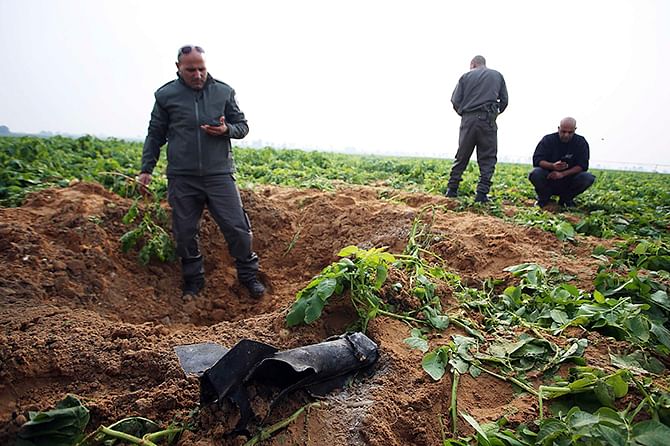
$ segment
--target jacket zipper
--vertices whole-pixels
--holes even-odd
[[[204,175],[203,174],[202,163],[202,157],[201,134],[201,130],[199,125],[200,121],[199,117],[198,96],[198,92],[194,93],[195,110],[196,124],[197,128],[196,132],[197,136],[198,160],[198,171],[200,176]]]

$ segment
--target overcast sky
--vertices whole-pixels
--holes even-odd
[[[643,164],[649,168],[670,169],[670,152],[666,131],[670,126],[670,2],[662,0],[599,1],[519,1],[481,0],[474,2],[428,1],[212,1],[0,0],[0,123],[19,133],[44,131],[135,138],[145,137],[155,89],[174,78],[176,50],[189,42],[205,48],[209,73],[234,87],[251,129],[244,141],[275,146],[339,151],[353,148],[366,153],[453,157],[457,149],[459,120],[450,103],[451,92],[476,53],[486,57],[488,67],[499,70],[506,79],[510,100],[509,109],[499,117],[499,159],[528,162],[540,137],[555,131],[562,116],[575,116],[579,132],[591,143],[591,163],[621,167]]]

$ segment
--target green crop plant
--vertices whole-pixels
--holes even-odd
[[[362,329],[366,329],[368,321],[380,313],[385,314],[379,292],[387,277],[390,265],[396,260],[394,256],[388,253],[382,248],[374,248],[370,250],[364,250],[354,246],[348,246],[338,253],[340,260],[328,266],[297,294],[295,302],[286,318],[287,326],[293,326],[303,323],[309,324],[319,318],[329,298],[334,295],[340,295],[346,291],[350,293],[351,300],[360,318]]]
[[[386,252],[385,248],[374,248],[367,250],[354,246],[345,247],[338,254],[341,259],[326,267],[304,288],[298,292],[286,320],[288,326],[312,323],[320,317],[323,309],[331,297],[348,293],[358,317],[358,325],[365,331],[370,320],[379,315],[400,319],[412,324],[432,327],[442,331],[452,322],[475,336],[480,336],[468,321],[452,318],[444,313],[436,284],[441,283],[447,286],[456,286],[461,280],[455,275],[447,272],[438,265],[428,263],[423,257],[433,258],[437,263],[443,263],[442,259],[427,249],[433,237],[430,233],[431,221],[422,224],[423,211],[414,219],[405,250],[402,254],[393,254]]]
[[[172,239],[165,228],[169,225],[167,213],[158,200],[149,201],[139,198],[134,200],[128,211],[122,219],[123,223],[133,227],[121,236],[120,240],[122,252],[127,252],[139,246],[138,259],[141,265],[146,265],[153,259],[163,262],[170,262],[176,258],[175,249]],[[140,211],[140,200],[144,200],[144,210]]]

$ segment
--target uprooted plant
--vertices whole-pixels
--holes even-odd
[[[379,315],[384,315],[420,325],[427,325],[436,329],[444,329],[450,324],[450,317],[443,312],[442,305],[437,289],[438,282],[447,285],[459,280],[457,276],[448,273],[438,266],[428,264],[423,257],[427,254],[437,257],[426,249],[428,229],[421,222],[421,214],[414,220],[407,247],[403,254],[392,254],[387,252],[385,248],[372,248],[367,250],[354,246],[347,246],[338,253],[340,260],[326,267],[304,288],[297,293],[296,299],[286,319],[288,326],[311,323],[320,317],[324,307],[331,297],[348,293],[359,318],[360,328],[365,331],[370,320]],[[462,321],[451,319],[455,323],[462,326],[468,326]]]

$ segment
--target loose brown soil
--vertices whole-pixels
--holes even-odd
[[[446,266],[474,287],[490,276],[512,281],[503,268],[524,262],[536,262],[577,276],[576,285],[589,290],[597,265],[590,255],[594,242],[582,238],[578,244],[563,243],[544,231],[512,225],[485,214],[453,211],[454,202],[437,196],[393,192],[393,199],[379,198],[391,195],[386,189],[367,187],[343,188],[330,192],[264,186],[241,194],[254,229],[254,246],[261,259],[262,277],[270,292],[260,300],[253,300],[239,284],[222,235],[206,213],[200,236],[206,259],[207,287],[201,297],[184,301],[181,296],[178,264],[139,265],[134,253],[122,254],[118,239],[128,229],[120,221],[132,202],[94,184],[80,183],[64,189],[50,189],[32,195],[21,208],[0,208],[0,444],[11,443],[28,412],[50,409],[68,393],[77,394],[91,411],[90,429],[129,416],[144,416],[165,425],[174,420],[187,422],[199,399],[198,378],[185,376],[172,348],[176,345],[211,341],[230,347],[243,338],[265,342],[282,349],[311,344],[342,333],[355,318],[345,298],[327,307],[324,316],[313,325],[287,329],[283,320],[297,293],[324,267],[337,259],[338,250],[350,244],[366,248],[386,246],[391,253],[403,252],[413,220],[424,206],[436,205],[432,250],[446,261]],[[348,445],[438,445],[442,436],[440,419],[448,429],[451,386],[449,375],[436,383],[420,369],[421,354],[402,343],[410,333],[407,324],[380,316],[371,322],[367,334],[379,345],[380,357],[370,376],[359,378],[351,386],[336,391],[265,444]],[[463,375],[458,388],[458,407],[483,422],[506,416],[513,423],[537,417],[537,401],[492,377],[483,375],[476,379]],[[198,429],[183,435],[180,445],[242,444],[244,439],[224,437],[230,414],[208,407],[193,418]],[[298,391],[273,411],[271,422],[283,419],[311,399]],[[430,339],[432,347],[448,341],[455,328]],[[468,432],[465,422],[460,422],[461,432]]]

